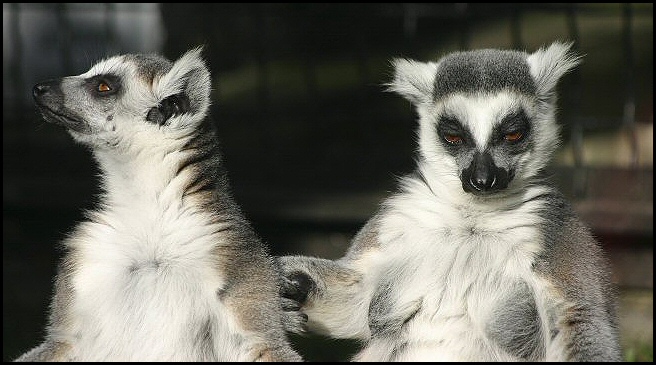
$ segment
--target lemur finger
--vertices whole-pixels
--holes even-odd
[[[284,322],[283,324],[286,331],[292,333],[303,334],[307,332],[307,325],[308,317],[305,313],[298,311],[284,311]]]
[[[281,295],[286,298],[289,298],[293,296],[297,295],[299,289],[298,288],[295,284],[296,283],[286,277],[282,277],[281,284]]]
[[[285,311],[299,311],[301,307],[300,303],[292,299],[287,298],[283,297],[281,300],[283,309]]]

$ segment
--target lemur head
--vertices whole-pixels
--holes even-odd
[[[419,117],[419,145],[420,163],[445,182],[460,185],[465,192],[481,196],[487,196],[523,186],[547,165],[558,144],[559,130],[555,120],[556,100],[555,88],[560,77],[579,63],[579,57],[570,52],[571,45],[556,42],[531,54],[517,51],[488,49],[454,53],[444,56],[435,63],[426,63],[403,59],[394,59],[395,75],[389,88],[412,102],[416,107]]]
[[[44,82],[34,86],[33,95],[37,106],[46,121],[65,127],[77,141],[95,148],[127,148],[134,143],[143,144],[163,138],[175,138],[189,134],[204,118],[207,112],[211,86],[210,75],[201,57],[201,50],[197,48],[188,52],[173,63],[158,55],[134,54],[120,55],[101,61],[82,74]]]

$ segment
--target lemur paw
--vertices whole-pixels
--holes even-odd
[[[293,259],[286,257],[280,257],[279,262],[281,266],[280,296],[285,318],[284,326],[286,331],[298,334],[304,334],[307,330],[307,326],[308,316],[302,311],[302,307],[306,304],[311,291],[316,288],[316,284],[309,276],[293,265]]]
[[[293,272],[282,277],[281,293],[280,294],[285,317],[285,329],[289,332],[300,334],[306,333],[307,327],[308,316],[300,309],[305,303],[311,290],[316,286],[310,277],[303,273],[297,272]]]

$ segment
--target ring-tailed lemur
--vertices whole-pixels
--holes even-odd
[[[419,115],[417,171],[401,180],[400,191],[387,199],[374,217],[358,232],[345,256],[335,261],[301,256],[287,256],[279,258],[287,279],[283,295],[297,301],[308,316],[307,329],[333,337],[361,339],[365,345],[353,360],[370,361],[449,360],[470,361],[543,360],[621,360],[621,355],[608,262],[601,248],[564,198],[544,181],[543,171],[558,143],[558,129],[555,119],[555,88],[560,77],[577,64],[580,58],[570,52],[570,45],[557,42],[530,54],[521,51],[485,49],[449,54],[434,63],[395,59],[395,77],[389,88],[413,102]]]
[[[211,77],[198,49],[193,49],[173,63],[158,55],[130,54],[113,57],[100,62],[83,74],[40,83],[33,88],[34,101],[46,121],[63,126],[76,141],[90,148],[101,170],[103,192],[98,209],[87,214],[87,218],[63,241],[66,252],[58,269],[46,338],[42,344],[16,360],[135,361],[300,361],[301,357],[291,347],[284,329],[279,267],[242,213],[231,194],[220,154],[216,127],[208,116]]]

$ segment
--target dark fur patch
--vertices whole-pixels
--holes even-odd
[[[184,198],[188,198],[193,196],[200,197],[207,207],[213,206],[210,210],[234,217],[241,216],[240,209],[231,195],[226,171],[222,163],[222,156],[215,126],[208,118],[182,150],[192,152],[178,167],[176,175],[187,169],[192,169],[192,175],[184,190]]]
[[[404,341],[393,348],[389,358],[388,361],[395,362],[393,361],[397,361],[398,357],[402,355],[406,350],[408,346],[408,343]]]
[[[398,313],[393,312],[397,306],[393,293],[398,292],[394,287],[394,283],[390,280],[383,283],[378,287],[373,296],[369,308],[369,324],[371,331],[373,337],[397,337],[400,331],[402,331],[407,323],[411,321],[420,310],[420,306],[411,312],[407,313],[403,310]]]
[[[392,303],[392,284],[390,281],[386,281],[377,288],[370,303],[369,310],[369,324],[371,331],[373,337],[386,334],[395,330],[393,326],[394,324],[379,320],[385,317]]]
[[[84,80],[84,87],[88,90],[89,94],[99,101],[108,99],[110,96],[112,100],[116,100],[117,96],[123,95],[123,80],[118,74],[108,73],[96,75]],[[109,85],[110,89],[106,91],[99,91],[98,87],[101,84]]]
[[[152,83],[153,79],[158,76],[166,74],[172,67],[172,63],[164,57],[154,54],[131,54],[125,56],[127,61],[132,61],[137,67],[137,75],[148,84]]]
[[[214,348],[213,333],[213,327],[211,319],[206,319],[200,326],[198,331],[195,335],[196,342],[198,345],[198,349],[200,353],[200,358],[211,359],[216,359]]]
[[[541,322],[532,291],[526,283],[519,282],[512,293],[508,296],[504,302],[498,304],[491,319],[486,328],[487,335],[496,341],[501,347],[514,356],[527,360],[535,360],[543,358],[545,351]]]
[[[180,115],[186,113],[190,110],[190,102],[188,97],[183,92],[175,95],[172,95],[162,100],[157,106],[150,109],[146,116],[146,120],[157,125],[164,125],[171,117]]]
[[[529,65],[526,61],[527,56],[524,52],[488,49],[453,53],[442,58],[439,63],[434,83],[434,98],[439,99],[450,94],[460,92],[470,93],[477,92],[491,92],[508,89],[521,93],[532,95],[536,94],[536,85],[530,73]]]

